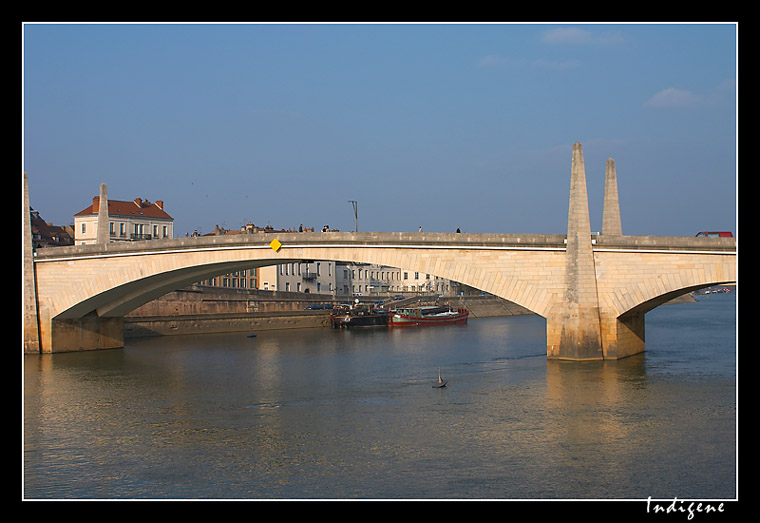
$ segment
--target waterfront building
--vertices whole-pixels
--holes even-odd
[[[454,296],[458,288],[455,282],[428,274],[381,265],[322,261],[296,262],[260,268],[258,281],[260,290],[329,294],[338,299],[354,296],[374,296],[392,293],[407,293],[440,294],[444,296]]]
[[[173,219],[164,209],[164,201],[158,200],[154,203],[142,198],[136,198],[131,201],[107,200],[108,226],[108,242],[125,241],[148,240],[173,237]],[[91,205],[74,215],[74,239],[75,245],[98,243],[98,219],[100,203],[100,196],[95,196]]]
[[[455,282],[429,274],[405,269],[373,264],[367,264],[345,263],[339,264],[336,271],[337,275],[336,287],[341,295],[367,296],[388,293],[411,293],[440,294],[444,296],[456,295],[457,287]]]
[[[338,279],[336,283],[341,296],[367,296],[396,291],[400,286],[402,269],[400,269],[373,264],[344,263],[338,266],[337,275]]]
[[[197,285],[203,286],[220,287],[244,289],[258,289],[258,268],[251,268],[245,270],[237,271],[198,282]]]
[[[73,226],[69,225],[65,226],[56,226],[43,220],[38,211],[30,208],[31,223],[32,243],[33,249],[44,247],[50,247],[72,245],[74,244],[74,231]]]
[[[336,263],[332,261],[310,261],[306,262],[295,262],[264,267],[259,268],[259,289],[263,290],[293,292],[299,292],[335,295],[336,291]]]

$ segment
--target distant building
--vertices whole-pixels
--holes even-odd
[[[206,286],[245,289],[258,289],[258,268],[250,268],[203,280],[197,283],[197,285]]]
[[[295,262],[263,267],[259,268],[259,288],[263,290],[294,292],[299,292],[335,295],[336,263],[332,261],[309,261],[307,262]]]
[[[108,200],[109,241],[129,241],[173,238],[173,219],[164,209],[164,201],[158,200],[154,203],[144,199],[138,198],[131,201]],[[97,239],[98,216],[100,197],[95,196],[91,205],[74,215],[74,230],[75,244],[80,245],[96,243]]]
[[[71,225],[63,226],[56,226],[44,221],[40,216],[38,211],[30,208],[32,235],[32,239],[33,249],[59,246],[74,245],[74,230]]]
[[[456,294],[458,286],[455,282],[429,274],[381,265],[369,264],[346,263],[338,265],[336,269],[337,275],[336,286],[338,294],[344,295],[367,296],[382,293],[430,293],[448,296]]]

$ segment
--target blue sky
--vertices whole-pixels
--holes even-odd
[[[452,232],[459,226],[464,232],[566,233],[572,143],[583,144],[592,230],[601,229],[605,161],[611,157],[616,163],[624,235],[692,235],[701,230],[737,230],[737,26],[733,24],[381,24],[28,24],[23,27],[23,168],[29,177],[31,205],[48,221],[59,225],[73,223],[73,215],[89,205],[104,182],[111,200],[160,199],[175,220],[175,237],[220,226],[235,229],[248,222],[282,228],[303,226],[354,230],[352,200],[358,201],[359,231],[417,231]]]

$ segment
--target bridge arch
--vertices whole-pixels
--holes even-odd
[[[637,255],[636,270],[621,270],[625,265],[619,259],[627,255],[623,252],[615,253],[597,253],[595,261],[598,278],[600,307],[608,314],[620,317],[629,317],[636,314],[643,314],[677,297],[699,289],[721,284],[737,283],[735,256],[720,252],[708,253],[690,253],[686,255],[681,252],[650,253],[646,252]]]
[[[717,282],[713,284],[701,284],[683,288],[662,294],[641,303],[622,313],[619,317],[623,320],[644,314],[672,300],[698,290],[716,285],[734,283],[732,282]]]
[[[334,244],[318,245],[285,245],[276,252],[268,246],[249,242],[205,245],[201,242],[190,249],[160,249],[143,252],[115,252],[111,255],[88,257],[82,249],[84,255],[41,260],[37,265],[39,279],[44,282],[48,278],[52,281],[62,265],[67,264],[67,282],[57,282],[58,289],[54,300],[47,300],[52,319],[78,319],[94,312],[100,317],[120,317],[153,299],[184,286],[215,276],[250,268],[286,263],[318,260],[376,264],[429,274],[465,284],[516,303],[538,314],[542,314],[549,292],[540,285],[547,283],[544,277],[527,277],[526,264],[535,263],[533,249],[498,249],[484,246],[439,248],[429,245],[414,246]],[[561,256],[561,249],[548,249],[546,256]]]
[[[154,299],[191,284],[213,277],[245,269],[269,265],[256,262],[245,263],[235,262],[229,262],[179,268],[155,274],[144,276],[134,280],[119,283],[92,296],[74,304],[54,317],[54,319],[74,319],[83,317],[94,312],[100,317],[121,317]]]

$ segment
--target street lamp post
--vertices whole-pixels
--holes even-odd
[[[358,232],[358,219],[357,204],[358,202],[354,200],[349,200],[349,204],[350,202],[352,204],[355,217],[355,232]]]

